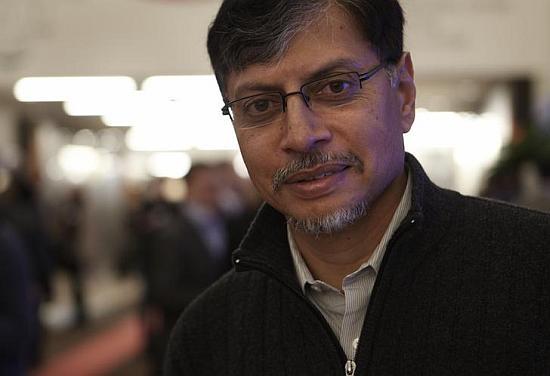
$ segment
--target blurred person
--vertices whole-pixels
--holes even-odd
[[[521,139],[514,140],[504,147],[497,161],[490,171],[485,185],[480,193],[485,197],[506,201],[523,206],[550,212],[550,194],[548,190],[550,183],[550,133],[544,131],[541,126],[532,126],[523,132]]]
[[[153,247],[151,243],[155,233],[161,228],[167,225],[173,218],[177,208],[164,197],[162,191],[163,178],[155,178],[148,182],[142,192],[136,193],[131,190],[127,198],[128,208],[128,214],[127,223],[129,236],[127,242],[127,247],[121,254],[119,262],[119,269],[122,274],[137,269],[144,272],[148,264],[146,258],[149,249]]]
[[[235,250],[239,245],[254,217],[257,210],[261,203],[259,196],[249,179],[245,179],[238,176],[232,164],[225,161],[214,166],[217,179],[219,185],[218,198],[218,205],[227,222],[229,250]]]
[[[146,319],[151,330],[149,348],[156,372],[161,373],[162,363],[169,334],[181,311],[198,295],[231,267],[226,221],[218,206],[219,183],[215,168],[205,164],[194,164],[185,178],[187,185],[187,197],[181,205],[165,203],[171,208],[165,211],[166,216],[149,235],[145,276],[147,288],[146,307]]]
[[[127,222],[128,230],[128,235],[127,247],[122,253],[119,263],[119,272],[126,273],[136,270],[141,273],[144,283],[144,292],[142,300],[142,310],[143,322],[148,339],[146,351],[150,364],[152,374],[158,374],[161,363],[166,341],[166,332],[162,309],[162,302],[158,295],[157,287],[160,283],[159,276],[162,272],[160,264],[169,250],[164,249],[164,243],[159,240],[172,224],[178,222],[178,205],[164,198],[162,187],[165,179],[161,178],[155,178],[147,182],[142,192],[138,195],[131,195],[130,200],[138,196],[135,203],[130,202]],[[157,260],[158,255],[161,255],[162,260]],[[170,268],[166,273],[172,273]],[[159,253],[159,246],[163,248]]]
[[[66,196],[57,208],[55,228],[55,243],[54,247],[56,255],[57,266],[62,270],[67,273],[71,287],[71,291],[74,314],[73,324],[77,327],[81,327],[85,325],[87,321],[87,317],[84,294],[84,262],[82,258],[82,235],[85,210],[85,200],[84,193],[81,187],[75,186],[70,189]]]
[[[51,237],[47,229],[45,217],[38,199],[38,192],[31,182],[25,175],[14,171],[9,188],[0,197],[0,209],[3,213],[5,221],[12,227],[22,244],[21,248],[26,254],[30,267],[30,278],[31,284],[28,297],[31,307],[29,337],[29,363],[33,366],[39,365],[41,358],[41,342],[43,329],[39,316],[40,305],[51,298],[52,289],[51,282],[53,267]]]
[[[224,0],[208,33],[208,51],[225,103],[222,112],[231,118],[245,164],[252,181],[265,202],[233,258],[236,267],[186,308],[171,336],[166,365],[166,375],[550,375],[550,216],[498,202],[469,197],[433,185],[416,159],[404,150],[403,134],[410,130],[415,116],[415,82],[411,55],[403,50],[403,12],[398,0]]]
[[[245,208],[246,204],[242,193],[241,192],[241,184],[239,176],[235,172],[232,164],[226,161],[223,161],[213,166],[215,170],[219,187],[218,192],[218,206],[227,216],[240,215]]]
[[[23,243],[15,231],[4,220],[3,214],[0,209],[0,375],[13,376],[26,376],[29,365],[29,359],[31,348],[31,329],[32,321],[31,317],[34,307],[31,301],[31,289],[30,264]]]

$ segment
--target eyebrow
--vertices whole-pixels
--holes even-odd
[[[338,71],[338,70],[345,71],[356,71],[361,69],[362,65],[355,60],[344,58],[331,61],[304,77],[303,84],[320,79]],[[263,83],[249,82],[250,83],[245,83],[236,90],[236,99],[245,96],[244,93],[257,92],[281,92],[280,85]]]
[[[340,70],[348,72],[349,71],[356,71],[361,69],[363,66],[356,61],[350,59],[342,58],[330,62],[311,73],[306,76],[305,82],[313,81],[327,76]]]

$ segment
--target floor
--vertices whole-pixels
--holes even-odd
[[[142,288],[139,278],[131,276],[120,278],[105,271],[92,274],[85,281],[87,321],[84,325],[76,326],[74,322],[74,311],[72,304],[68,279],[62,273],[56,276],[54,285],[55,295],[52,301],[44,305],[41,316],[44,326],[42,353],[42,361],[39,367],[32,372],[32,376],[147,376],[151,374],[147,360],[143,353],[145,345],[145,335],[138,312]]]

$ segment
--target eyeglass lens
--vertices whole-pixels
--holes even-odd
[[[302,85],[301,91],[303,98],[309,102],[307,104],[315,113],[322,114],[336,107],[350,103],[356,99],[358,93],[361,88],[361,82],[356,72],[338,74]],[[280,93],[267,93],[265,94],[260,94],[238,100],[232,103],[229,107],[232,117],[236,126],[242,128],[260,127],[277,121],[282,118],[285,108],[284,100],[288,100]]]

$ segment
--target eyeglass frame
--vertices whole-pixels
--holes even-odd
[[[229,109],[232,104],[248,99],[263,95],[278,94],[281,98],[282,108],[281,113],[286,112],[287,103],[286,98],[292,95],[300,95],[308,108],[310,107],[309,99],[303,92],[304,87],[337,76],[347,74],[357,74],[359,81],[359,88],[362,89],[362,82],[370,79],[376,75],[381,70],[387,67],[387,62],[382,62],[366,72],[361,74],[355,71],[341,72],[326,76],[303,84],[298,91],[288,93],[284,93],[279,91],[265,92],[248,96],[242,97],[226,103],[221,109],[223,116],[228,115],[234,124],[234,120]],[[256,127],[262,127],[268,125],[268,123]]]

